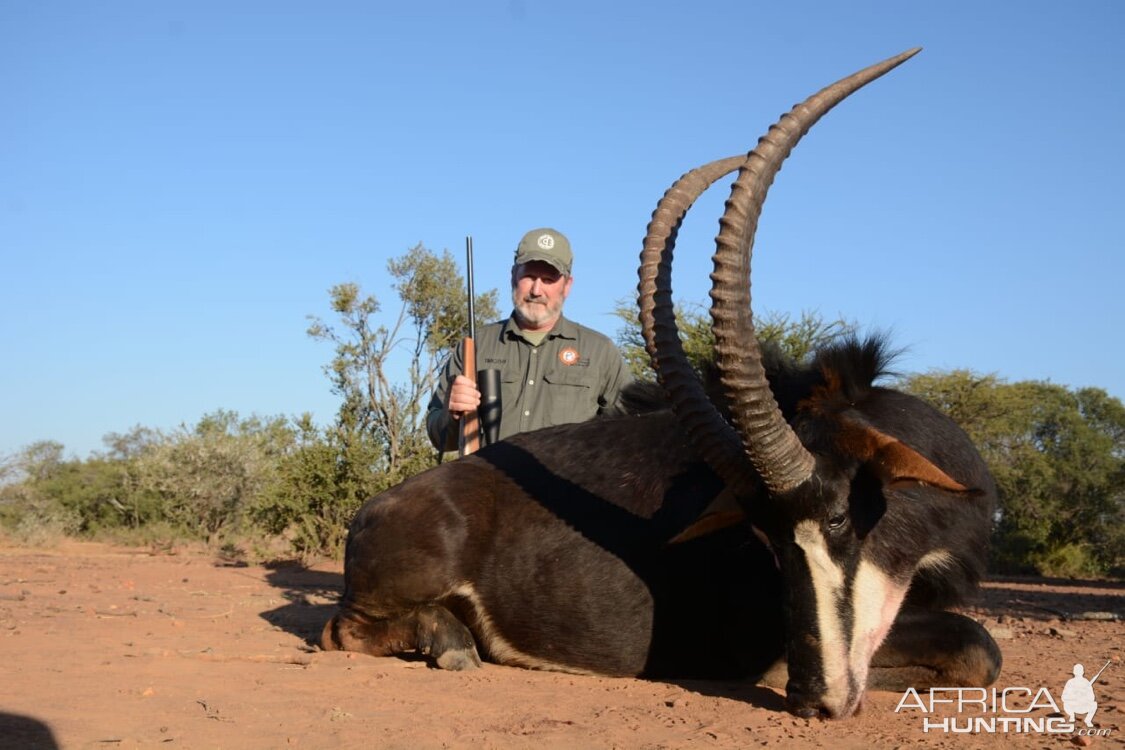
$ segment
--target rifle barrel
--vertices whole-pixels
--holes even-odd
[[[475,339],[475,314],[473,258],[473,244],[471,236],[466,236],[466,253],[467,257],[466,268],[467,284],[468,334],[469,338]]]
[[[471,236],[466,236],[468,316],[468,334],[462,344],[464,370],[463,374],[475,383],[477,379],[477,371],[475,349],[475,322],[472,241]],[[462,415],[459,439],[459,455],[464,456],[473,453],[480,448],[480,424],[477,411],[473,411]]]

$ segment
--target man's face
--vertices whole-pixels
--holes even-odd
[[[520,327],[529,330],[546,330],[552,327],[559,317],[573,282],[573,277],[561,275],[559,271],[544,261],[532,261],[512,268],[512,299]]]

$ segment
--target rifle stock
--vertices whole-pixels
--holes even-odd
[[[459,455],[463,456],[468,455],[478,450],[480,446],[480,426],[477,411],[462,413],[459,446]],[[474,338],[466,337],[463,341],[463,355],[465,371],[465,375],[475,382],[475,347]]]

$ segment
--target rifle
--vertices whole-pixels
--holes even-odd
[[[462,341],[463,355],[463,374],[476,384],[475,326],[472,237],[467,235],[466,243],[467,267],[466,265],[468,308],[468,336]],[[480,425],[477,412],[473,411],[461,415],[461,427],[459,439],[459,455],[464,456],[476,452],[480,446]]]
[[[1108,667],[1112,660],[1107,660],[1106,664],[1097,672],[1093,678],[1089,681],[1092,686],[1098,679],[1104,670]]]

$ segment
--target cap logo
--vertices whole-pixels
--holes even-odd
[[[537,244],[541,249],[548,250],[552,249],[555,244],[554,238],[548,234],[542,234],[537,240]]]

